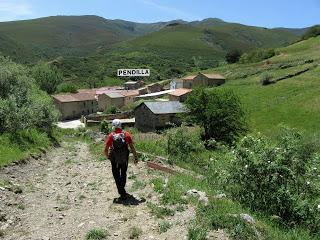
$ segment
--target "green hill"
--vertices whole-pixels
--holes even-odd
[[[35,55],[33,51],[25,46],[16,42],[12,39],[8,37],[4,34],[0,32],[0,55],[5,56],[10,56],[12,60],[13,60],[20,63],[25,63],[29,62],[34,61],[36,56]]]
[[[276,134],[280,123],[305,131],[304,132],[310,137],[320,136],[319,126],[320,112],[320,99],[319,95],[320,89],[320,83],[319,79],[320,73],[320,37],[318,37],[296,43],[287,47],[277,49],[278,55],[263,62],[251,64],[240,64],[226,65],[208,70],[207,72],[218,72],[224,74],[229,81],[222,87],[232,89],[240,95],[245,106],[249,114],[250,125],[252,130],[262,132],[272,136]],[[264,86],[259,82],[264,74],[271,75],[274,80],[298,73],[306,70],[310,69],[302,74],[279,81],[277,83]]]
[[[155,81],[179,76],[188,71],[197,71],[216,66],[224,59],[227,52],[236,49],[245,52],[255,48],[263,47],[267,48],[283,46],[295,41],[300,37],[285,30],[279,30],[267,29],[223,22],[222,20],[212,19],[207,19],[202,21],[189,23],[181,21],[174,21],[169,23],[164,27],[157,31],[129,40],[115,44],[116,45],[101,48],[100,52],[88,58],[66,58],[58,60],[58,65],[68,77],[71,76],[78,81],[82,79],[94,78],[102,80],[106,77],[116,77],[116,70],[119,68],[139,68],[145,67],[150,68],[152,72],[152,76],[150,80]],[[77,72],[76,76],[72,74]]]
[[[55,16],[30,20],[6,22],[0,23],[0,31],[17,42],[33,49],[42,55],[48,57],[63,55],[72,55],[87,54],[97,50],[98,46],[109,46],[115,43],[145,34],[157,30],[166,23],[143,24],[119,20],[109,20],[95,16]]]

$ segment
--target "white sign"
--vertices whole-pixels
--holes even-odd
[[[118,77],[123,77],[140,76],[150,76],[150,69],[118,69],[117,74]]]

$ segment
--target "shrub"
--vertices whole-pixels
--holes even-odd
[[[205,240],[207,239],[207,235],[206,230],[198,227],[197,228],[193,227],[190,227],[188,230],[188,240]]]
[[[202,142],[200,138],[200,133],[192,132],[186,127],[180,127],[168,132],[168,142],[167,149],[169,157],[169,160],[171,163],[176,162],[182,161],[183,162],[193,162],[196,160],[195,157],[199,151],[204,150],[204,147]]]
[[[116,114],[118,112],[118,108],[114,106],[112,106],[110,107],[104,111],[104,113],[109,114]]]
[[[57,92],[62,93],[77,93],[77,88],[74,84],[67,82],[66,82],[59,84],[57,87]]]
[[[109,134],[112,130],[112,129],[108,121],[107,120],[103,120],[102,122],[101,120],[100,127],[100,132],[107,134]]]
[[[238,62],[241,56],[241,55],[240,51],[236,50],[233,50],[227,53],[225,58],[226,58],[227,63],[231,64],[234,63]]]
[[[260,77],[260,83],[263,85],[268,85],[274,83],[274,81],[272,81],[273,75],[268,72],[263,73]]]
[[[20,65],[16,64],[5,58],[0,58],[0,133],[15,133],[22,129],[35,128],[51,134],[52,128],[52,123],[56,121],[58,117],[58,113],[54,107],[51,98],[38,88],[34,83],[34,79],[27,76],[27,70]]]
[[[284,129],[276,144],[261,136],[248,136],[243,138],[235,150],[235,158],[231,165],[230,176],[230,180],[233,185],[230,190],[234,197],[254,210],[261,210],[271,214],[280,216],[283,222],[288,225],[306,224],[312,232],[320,233],[320,218],[319,214],[320,194],[320,171],[319,167],[320,159],[320,155],[315,153],[313,145],[304,143],[302,137],[298,132],[288,129]]]
[[[320,25],[316,25],[310,28],[303,34],[302,39],[302,40],[306,40],[312,37],[315,37],[320,35]]]
[[[50,94],[54,93],[56,91],[57,87],[62,81],[62,75],[59,71],[55,66],[48,63],[42,62],[40,62],[32,68],[31,72],[31,76],[35,79],[41,90],[45,91]]]
[[[186,115],[187,120],[199,124],[204,129],[204,133],[202,135],[202,139],[206,141],[213,139],[219,142],[223,142],[227,144],[231,144],[247,131],[247,126],[245,118],[245,114],[238,96],[229,90],[215,88],[210,90],[202,89],[196,89],[191,93],[186,102],[186,106],[188,110],[187,117]]]

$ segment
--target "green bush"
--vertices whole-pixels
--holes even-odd
[[[100,127],[100,132],[107,134],[108,134],[113,131],[112,130],[112,129],[108,121],[107,120],[103,120],[102,122],[101,120]]]
[[[273,75],[268,72],[264,72],[260,77],[260,83],[263,85],[268,85],[274,83],[272,80],[273,76]]]
[[[313,144],[305,143],[301,135],[294,130],[284,129],[277,143],[273,143],[269,140],[261,136],[248,136],[243,138],[235,150],[235,157],[232,162],[230,172],[231,192],[236,199],[250,207],[253,210],[260,210],[273,215],[278,215],[286,225],[297,225],[302,224],[308,227],[312,232],[320,234],[320,211],[319,207],[320,201],[320,155],[315,153]]]
[[[112,106],[110,107],[104,111],[104,113],[109,114],[116,114],[118,112],[118,108],[114,106]]]
[[[259,62],[272,57],[276,55],[276,53],[274,49],[257,49],[248,53],[244,53],[240,58],[239,62],[242,63],[252,63]]]
[[[60,93],[77,93],[77,88],[74,84],[67,82],[66,82],[59,84],[57,87],[57,92]]]
[[[45,91],[50,94],[54,93],[57,89],[57,87],[62,81],[62,75],[59,71],[55,66],[48,63],[42,62],[40,62],[32,68],[31,72],[31,76],[35,79],[41,90]]]
[[[196,133],[192,131],[189,131],[187,127],[181,127],[172,130],[168,132],[168,144],[167,149],[169,157],[169,161],[172,163],[183,162],[196,162],[196,156],[199,151],[204,150],[204,146],[200,138],[200,132]]]
[[[27,69],[4,58],[0,58],[0,133],[15,133],[24,129],[35,128],[50,134],[52,130],[52,125],[58,118],[58,113],[55,109],[50,97],[38,88],[35,84],[33,79],[27,76]]]
[[[211,90],[203,89],[197,89],[192,92],[185,103],[188,110],[186,117],[187,121],[190,121],[200,125],[205,130],[201,137],[205,141],[214,140],[219,142],[223,142],[230,145],[247,131],[247,127],[244,109],[243,111],[242,105],[237,95],[235,95],[233,91],[216,88]]]
[[[241,55],[240,51],[236,50],[231,50],[233,51],[229,51],[226,55],[226,59],[227,63],[231,64],[234,63],[238,62],[241,56]]]

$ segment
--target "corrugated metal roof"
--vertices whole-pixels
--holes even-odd
[[[191,89],[179,88],[181,89],[177,89],[173,92],[169,93],[169,95],[175,96],[179,96],[178,97],[188,93],[192,91],[192,89]]]
[[[52,95],[53,98],[61,102],[74,102],[85,101],[89,101],[96,100],[95,95],[96,94],[88,93],[74,93],[76,94],[59,95]]]
[[[182,113],[186,111],[184,105],[177,101],[168,101],[166,102],[146,102],[142,103],[144,104],[155,114],[165,114],[178,113]]]

